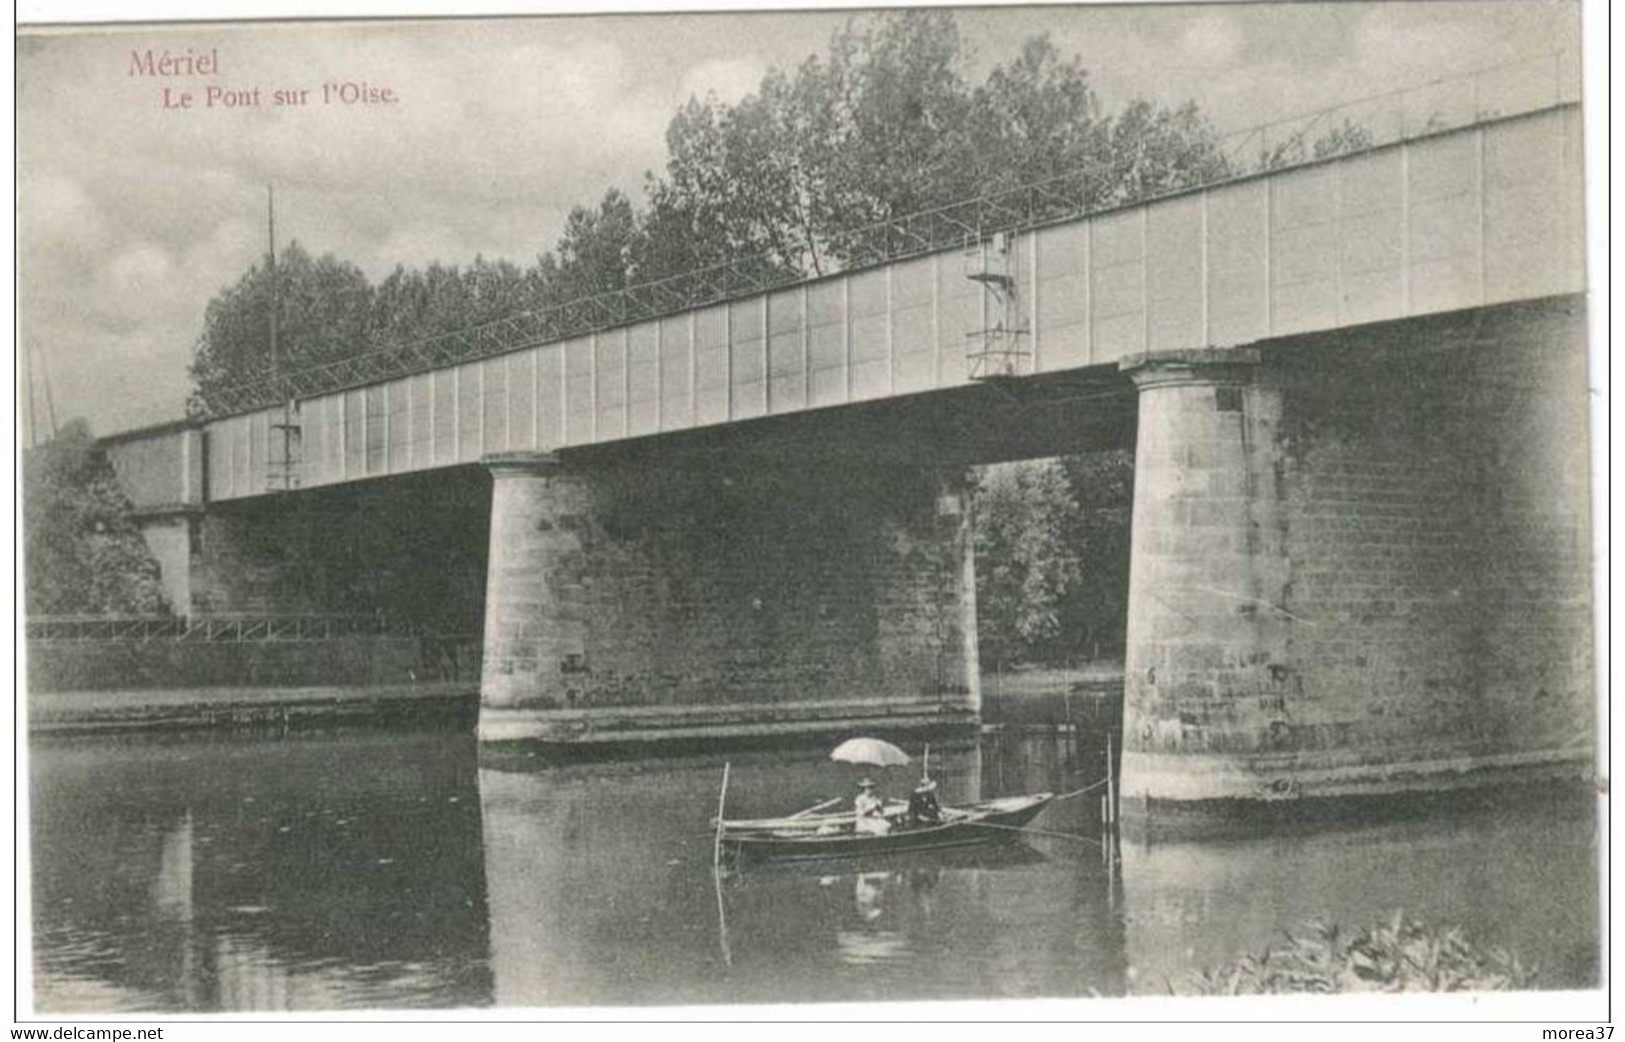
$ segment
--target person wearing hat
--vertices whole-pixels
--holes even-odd
[[[855,821],[855,832],[860,835],[884,835],[890,831],[891,824],[884,814],[884,801],[877,791],[873,779],[865,778],[859,782],[859,792],[854,799]]]
[[[942,824],[942,811],[937,795],[937,783],[927,778],[922,778],[911,794],[907,814],[910,827],[915,827]]]

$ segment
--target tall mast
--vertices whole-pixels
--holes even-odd
[[[268,272],[271,284],[269,323],[269,334],[271,386],[276,392],[281,405],[281,420],[271,425],[281,436],[280,456],[269,463],[268,487],[289,490],[297,485],[297,467],[296,444],[300,435],[298,422],[295,414],[296,406],[289,390],[281,385],[283,364],[278,337],[278,327],[280,307],[280,289],[276,263],[276,243],[273,186],[267,185]]]
[[[271,288],[271,297],[269,319],[269,334],[271,373],[274,387],[280,375],[280,363],[278,337],[279,289],[276,267],[275,230],[274,221],[274,196],[272,186],[267,185],[268,268]]]
[[[36,381],[33,343],[31,339],[25,339],[23,346],[22,364],[24,377],[27,387],[27,417],[28,441],[31,448],[39,446],[39,433],[40,411],[36,397]]]
[[[56,438],[58,431],[57,420],[54,407],[54,398],[48,360],[35,343],[34,348],[40,373],[43,379],[47,414],[52,439]]]
[[[43,440],[48,441],[53,440],[58,432],[50,374],[46,361],[36,342],[30,337],[22,343],[22,374],[27,386],[27,421],[29,447],[37,447],[42,441],[41,435],[42,425],[47,425],[50,433]],[[38,396],[41,383],[43,387],[44,404],[43,417]]]

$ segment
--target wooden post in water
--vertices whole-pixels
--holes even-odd
[[[1111,863],[1111,827],[1110,810],[1107,810],[1107,798],[1103,792],[1100,796],[1100,863],[1110,869]]]
[[[714,839],[713,862],[714,870],[720,868],[722,852],[722,839],[724,828],[724,817],[725,803],[731,763],[725,762],[724,770],[719,798],[716,827]]]
[[[1108,728],[1106,748],[1106,769],[1108,821],[1115,826],[1117,817],[1115,773],[1113,767],[1113,742],[1111,733]]]

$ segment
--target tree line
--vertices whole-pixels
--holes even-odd
[[[194,409],[216,406],[224,389],[271,375],[270,308],[277,301],[278,352],[284,369],[313,367],[353,354],[454,332],[525,310],[543,308],[725,263],[777,278],[826,275],[873,254],[877,223],[1067,174],[1073,202],[1100,207],[1221,177],[1230,169],[1216,131],[1193,103],[1170,107],[1138,99],[1107,113],[1077,57],[1064,57],[1046,35],[1027,39],[1018,53],[973,83],[968,46],[950,10],[892,12],[852,21],[832,35],[826,50],[790,70],[775,68],[741,101],[690,97],[668,123],[665,170],[645,174],[641,201],[617,189],[570,211],[559,239],[527,266],[479,257],[466,264],[435,262],[423,268],[398,267],[375,286],[354,263],[292,243],[277,260],[275,295],[267,265],[255,265],[208,303],[192,367]]]

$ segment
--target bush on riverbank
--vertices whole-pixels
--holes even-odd
[[[1255,955],[1246,955],[1225,966],[1202,971],[1192,976],[1190,992],[1203,995],[1225,995],[1367,991],[1480,991],[1521,990],[1533,987],[1537,970],[1524,967],[1515,955],[1501,948],[1485,949],[1471,942],[1458,927],[1435,927],[1397,912],[1387,924],[1349,932],[1340,925],[1314,921],[1305,922],[1296,933],[1288,931],[1286,945]]]
[[[167,611],[158,566],[137,525],[131,503],[120,486],[105,449],[95,440],[85,419],[73,419],[45,443],[27,449],[22,456],[25,598],[28,615],[154,614]]]

